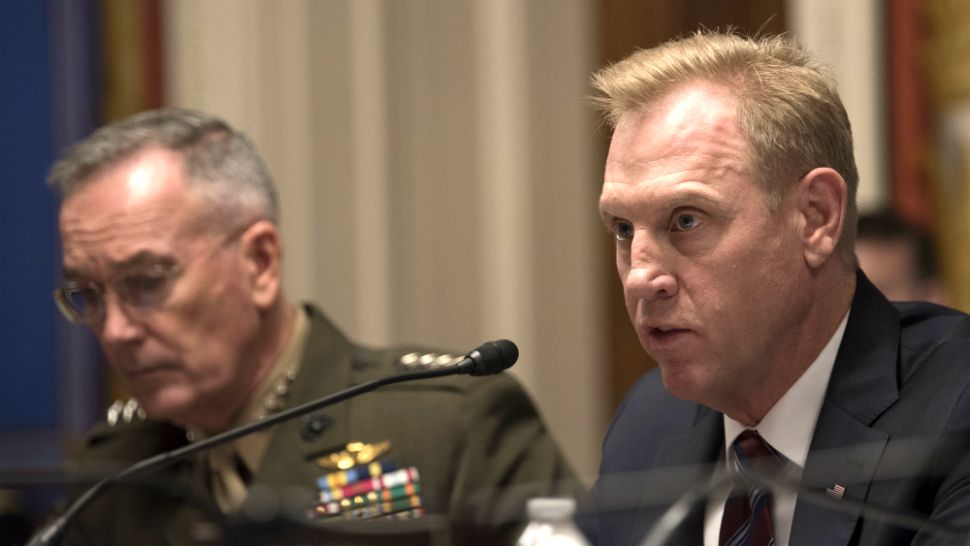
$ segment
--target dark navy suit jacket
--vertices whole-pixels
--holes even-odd
[[[924,303],[891,304],[860,272],[850,314],[815,430],[803,475],[803,487],[824,500],[811,502],[811,492],[798,495],[790,539],[791,546],[966,544],[924,527],[916,531],[888,521],[861,506],[887,508],[891,513],[916,515],[934,523],[970,529],[970,317],[951,309]],[[671,503],[692,487],[705,487],[724,451],[722,414],[694,403],[673,398],[664,389],[656,369],[636,383],[615,416],[604,441],[600,475],[579,522],[596,545],[638,545]],[[702,544],[704,499],[692,505],[678,530],[666,543],[677,545]],[[841,500],[818,493],[836,485],[846,488]]]

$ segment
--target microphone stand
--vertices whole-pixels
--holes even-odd
[[[263,430],[285,421],[290,420],[389,384],[467,373],[481,375],[475,361],[475,350],[458,364],[435,369],[399,374],[370,381],[269,416],[260,421],[233,429],[171,451],[165,452],[141,461],[116,474],[103,479],[83,493],[67,510],[33,538],[26,546],[53,546],[59,543],[68,524],[110,485],[117,482],[135,480],[169,465],[216,446],[230,442],[240,437]]]

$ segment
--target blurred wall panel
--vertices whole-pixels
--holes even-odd
[[[857,200],[860,211],[868,211],[884,207],[889,201],[889,172],[887,126],[887,65],[885,28],[886,22],[885,3],[878,0],[787,0],[789,17],[788,24],[801,44],[812,50],[818,60],[831,68],[839,85],[839,91],[852,125],[856,160],[860,178]]]
[[[951,305],[965,311],[970,311],[970,253],[967,248],[970,237],[970,65],[967,61],[970,50],[970,13],[965,2],[954,0],[925,0],[919,5],[918,16],[925,34],[920,52],[928,82],[931,115],[929,140],[931,145],[928,161],[936,191],[936,215],[937,235],[942,261],[942,272]]]
[[[889,116],[887,129],[889,157],[890,186],[888,202],[901,217],[931,233],[935,231],[937,215],[933,182],[929,167],[931,159],[929,75],[922,57],[925,26],[921,13],[922,0],[896,0],[887,6],[887,11],[888,101]]]

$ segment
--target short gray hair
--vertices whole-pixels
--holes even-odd
[[[768,203],[777,206],[793,182],[816,167],[831,167],[842,175],[847,184],[848,200],[845,225],[839,245],[845,257],[852,260],[857,219],[856,198],[858,175],[853,153],[853,142],[849,120],[829,70],[813,60],[809,52],[785,36],[771,36],[754,39],[727,32],[703,31],[650,49],[640,50],[620,61],[601,70],[593,76],[593,86],[599,94],[593,99],[613,127],[626,115],[634,114],[664,98],[669,93],[694,82],[711,82],[729,89],[737,99],[737,121],[753,151],[752,174],[760,181]]]
[[[278,208],[275,184],[266,164],[248,138],[221,119],[196,111],[178,108],[167,108],[142,112],[105,126],[71,147],[51,168],[47,182],[59,190],[63,198],[68,197],[88,182],[95,173],[123,162],[150,148],[157,147],[179,153],[187,184],[211,200],[215,217],[225,224],[238,223],[240,215],[247,216],[247,220],[254,220],[253,215],[278,223]]]

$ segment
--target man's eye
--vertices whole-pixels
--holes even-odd
[[[100,304],[100,296],[97,290],[91,286],[81,286],[73,285],[68,287],[67,294],[68,298],[76,308],[81,309]]]
[[[631,223],[623,222],[615,222],[613,230],[615,237],[618,241],[627,241],[632,240],[634,233],[634,229]]]
[[[139,274],[125,277],[121,282],[121,286],[126,296],[132,303],[144,305],[148,305],[156,303],[154,299],[159,296],[164,294],[168,286],[169,276],[161,274]]]
[[[674,229],[677,231],[687,231],[695,228],[698,224],[699,220],[695,215],[687,213],[682,213],[677,215],[676,216],[674,222]]]

